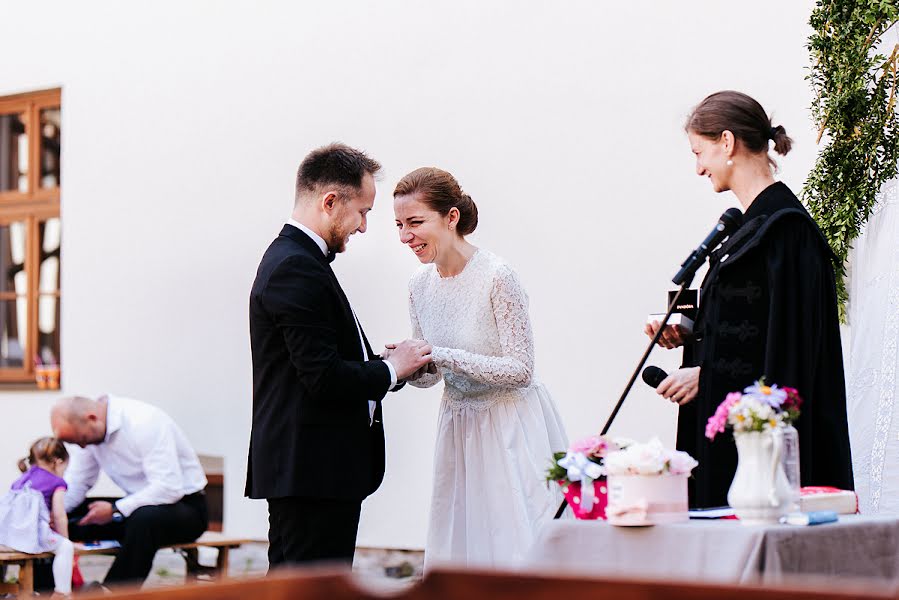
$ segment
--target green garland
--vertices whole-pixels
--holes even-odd
[[[885,49],[890,53],[887,57],[875,51],[883,34],[899,19],[897,0],[818,0],[809,22],[814,31],[807,42],[813,63],[809,77],[816,96],[811,108],[819,133],[817,143],[827,133],[826,142],[803,188],[803,200],[828,240],[837,258],[836,270],[841,319],[845,322],[847,294],[844,278],[848,250],[872,212],[882,185],[896,175],[899,156],[899,123],[895,110],[897,99],[897,66],[899,62],[899,46]]]

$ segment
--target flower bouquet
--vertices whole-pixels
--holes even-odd
[[[623,439],[613,439],[600,435],[595,435],[580,440],[572,444],[567,452],[554,453],[552,465],[547,472],[547,481],[556,481],[561,486],[562,491],[576,518],[581,519],[604,519],[607,501],[607,489],[605,479],[606,472],[603,462],[609,454],[627,446],[630,442]]]
[[[753,385],[745,388],[743,393],[737,392],[730,392],[707,422],[705,436],[713,441],[718,433],[723,433],[727,427],[731,427],[735,434],[747,432],[766,432],[775,430],[792,423],[798,418],[802,401],[797,391],[793,388],[780,388],[775,384],[768,387],[763,378]]]
[[[618,525],[650,525],[688,520],[687,478],[699,463],[685,452],[666,449],[658,438],[654,438],[647,443],[631,445],[606,457],[604,465],[608,476],[608,505],[606,510],[608,522]]]
[[[775,522],[798,502],[799,470],[798,436],[791,424],[798,418],[802,401],[796,389],[766,384],[763,378],[742,392],[730,392],[707,422],[705,435],[710,441],[728,428],[733,430],[738,453],[738,464],[728,495],[728,502],[742,522],[749,524]]]

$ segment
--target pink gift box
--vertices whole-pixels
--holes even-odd
[[[592,482],[595,498],[593,506],[589,512],[585,511],[581,508],[581,482],[575,482],[559,481],[563,493],[565,498],[577,519],[591,520],[594,519],[606,519],[606,508],[608,500],[608,490],[605,476]]]

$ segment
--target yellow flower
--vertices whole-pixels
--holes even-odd
[[[769,395],[771,394],[771,387],[769,386],[760,386],[759,390],[762,394]]]
[[[736,420],[741,423],[745,420],[745,418],[742,414],[738,414],[737,416],[736,414]]]
[[[769,420],[769,425],[773,428],[777,426],[777,422],[776,419],[772,418],[770,419]]]

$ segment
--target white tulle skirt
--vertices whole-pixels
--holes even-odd
[[[553,453],[567,449],[567,438],[558,412],[546,388],[538,382],[525,390],[507,390],[502,398],[485,403],[481,398],[468,403],[450,388],[445,391],[440,412],[435,453],[434,482],[425,555],[425,570],[441,565],[484,567],[515,568],[530,548],[541,525],[552,518],[562,498],[557,486],[546,484],[545,475]]]

